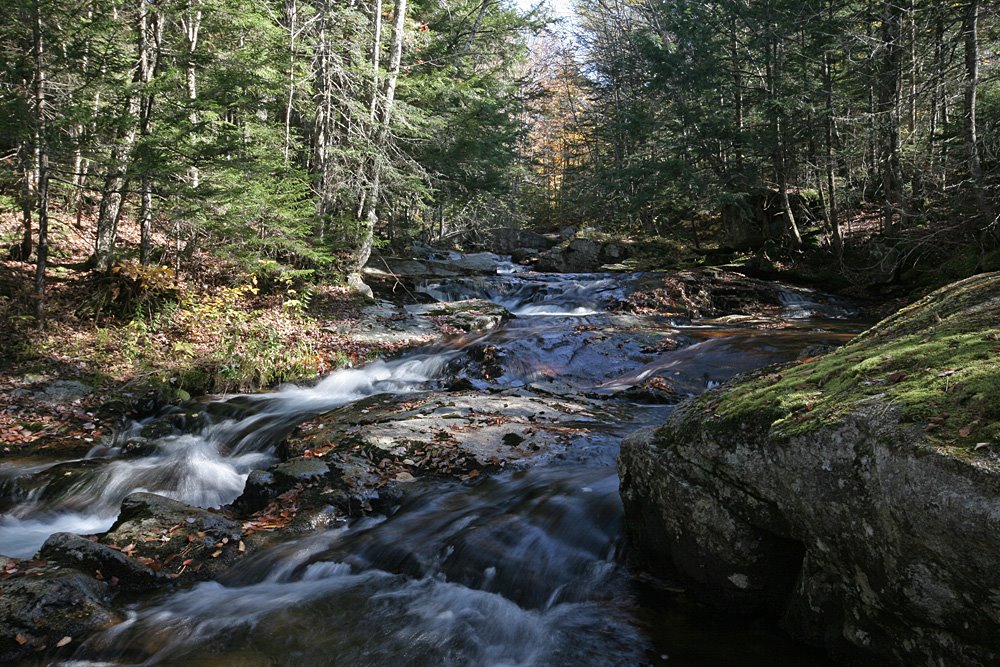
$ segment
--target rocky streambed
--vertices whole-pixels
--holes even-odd
[[[73,660],[75,664],[264,664],[289,662],[363,664],[773,664],[774,655],[807,662],[821,659],[757,618],[706,617],[700,600],[674,579],[652,579],[630,566],[614,464],[623,435],[664,422],[677,403],[768,362],[793,360],[845,342],[859,326],[846,320],[851,307],[827,296],[720,273],[643,275],[518,273],[497,258],[479,257],[390,269],[380,294],[403,291],[405,303],[379,302],[364,312],[370,323],[359,335],[438,340],[398,358],[336,372],[310,387],[288,387],[258,395],[206,397],[136,423],[77,460],[7,459],[0,471],[0,657],[3,661]]]

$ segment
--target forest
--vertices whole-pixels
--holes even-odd
[[[1000,511],[1000,343],[1000,5],[978,0],[3,0],[0,27],[0,664],[716,665],[1000,665]]]
[[[33,316],[42,318],[52,220],[91,235],[87,267],[105,273],[121,263],[171,267],[175,277],[199,275],[205,254],[244,268],[265,262],[276,271],[348,276],[364,266],[374,246],[415,238],[484,247],[497,229],[589,228],[624,238],[684,236],[742,250],[822,246],[843,257],[845,231],[859,227],[881,236],[891,272],[907,268],[932,249],[977,247],[980,265],[996,246],[999,98],[995,59],[997,12],[981,2],[687,2],[579,2],[573,18],[555,26],[543,5],[529,11],[501,1],[408,3],[68,2],[11,0],[1,41],[3,65],[0,137],[4,239],[12,260],[35,261]]]

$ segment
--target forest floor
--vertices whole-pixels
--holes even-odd
[[[74,218],[54,214],[50,222],[52,251],[45,306],[47,324],[40,330],[31,316],[34,263],[0,260],[0,457],[32,453],[53,448],[85,450],[124,417],[151,413],[162,405],[205,393],[254,391],[286,382],[307,380],[340,367],[350,366],[429,342],[437,336],[426,332],[381,337],[379,317],[364,310],[370,303],[342,285],[304,285],[279,279],[265,272],[251,273],[205,259],[197,279],[176,280],[168,268],[145,271],[136,264],[126,264],[112,276],[97,276],[83,265],[92,246],[93,228],[87,219],[78,227]],[[10,240],[18,225],[13,216],[0,217],[0,239]],[[137,240],[126,235],[121,244],[126,254],[135,250]]]

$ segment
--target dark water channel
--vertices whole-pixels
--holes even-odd
[[[275,445],[294,425],[319,412],[374,394],[437,390],[463,372],[471,347],[494,346],[503,370],[489,380],[470,380],[485,393],[516,387],[549,395],[583,393],[605,402],[620,421],[605,425],[567,455],[474,483],[418,482],[391,516],[375,516],[289,540],[249,557],[223,580],[150,596],[131,605],[125,622],[85,642],[67,665],[180,664],[184,665],[823,665],[818,655],[785,639],[766,619],[734,619],[704,610],[672,582],[656,580],[629,566],[614,462],[620,437],[637,428],[663,422],[672,406],[638,401],[628,390],[652,377],[663,377],[681,394],[695,394],[744,370],[795,357],[808,346],[843,342],[858,326],[846,319],[850,310],[802,291],[782,291],[786,307],[780,329],[724,320],[692,322],[612,314],[607,306],[623,295],[629,278],[609,275],[563,276],[506,273],[497,276],[423,286],[425,292],[443,301],[482,296],[507,306],[518,317],[485,336],[464,337],[390,361],[334,373],[311,387],[294,387],[256,396],[218,398],[212,423],[193,425],[190,433],[166,436],[145,456],[127,459],[114,445],[97,448],[86,462],[9,462],[0,467],[0,490],[23,489],[0,500],[0,554],[29,557],[50,533],[60,530],[88,533],[109,528],[123,497],[134,490],[148,490],[202,506],[224,505],[240,495],[247,473],[276,461]]]

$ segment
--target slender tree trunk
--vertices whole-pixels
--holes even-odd
[[[901,32],[904,9],[898,0],[885,0],[882,27],[882,41],[883,55],[878,85],[878,103],[879,123],[882,129],[882,147],[881,164],[884,206],[883,211],[883,228],[890,233],[896,232],[896,216],[898,212],[901,223],[905,222],[907,217],[902,192],[902,180],[899,152],[899,138],[900,76],[902,61]]]
[[[44,326],[45,316],[44,302],[48,253],[48,191],[49,173],[47,135],[45,115],[47,84],[44,57],[44,48],[40,0],[32,0],[33,17],[32,26],[34,58],[34,70],[35,125],[37,141],[36,152],[38,156],[38,239],[34,285],[35,317],[40,327]]]
[[[825,174],[827,185],[827,216],[833,248],[839,258],[843,253],[843,236],[840,224],[837,204],[836,171],[837,164],[834,149],[835,121],[835,112],[833,98],[834,55],[832,49],[824,49],[823,60],[823,80],[825,113],[824,118],[825,168]],[[828,7],[828,19],[831,25],[834,17],[834,1],[830,0]]]
[[[369,105],[369,125],[374,127],[376,118],[380,85],[380,70],[382,19],[382,0],[373,0],[372,10],[373,14],[373,37],[370,58],[372,67],[371,90]]]
[[[22,261],[28,261],[33,249],[32,228],[32,210],[33,206],[32,187],[33,169],[29,156],[33,153],[28,141],[23,141],[19,150],[20,171],[22,176],[20,190],[20,202],[22,222],[22,236],[18,254],[18,258]]]
[[[142,87],[140,111],[140,134],[146,159],[142,165],[142,171],[140,179],[140,261],[144,264],[150,263],[152,247],[151,231],[152,215],[152,176],[150,172],[148,139],[150,135],[154,102],[154,95],[149,88],[157,67],[162,37],[162,24],[159,14],[154,10],[151,14],[147,8],[146,0],[139,0],[139,32],[140,72]]]
[[[800,248],[802,241],[791,205],[788,192],[787,133],[784,111],[779,108],[782,102],[778,99],[778,95],[782,73],[782,60],[781,45],[775,41],[766,46],[766,73],[768,81],[768,95],[770,99],[772,117],[771,122],[775,145],[772,154],[772,163],[778,183],[779,193],[788,239],[794,248]]]
[[[969,0],[963,19],[965,73],[964,90],[964,136],[967,166],[978,209],[988,225],[994,222],[994,216],[986,195],[977,138],[977,88],[979,79],[978,70],[979,53],[978,38],[979,0]]]
[[[943,184],[943,175],[939,175],[937,167],[938,163],[938,129],[940,117],[940,109],[943,99],[944,63],[944,22],[940,9],[935,19],[934,62],[934,79],[931,88],[931,96],[928,135],[928,173],[934,189],[940,190]]]
[[[744,165],[743,142],[744,120],[742,61],[739,54],[739,35],[736,16],[733,15],[730,22],[730,54],[733,82],[733,101],[736,136],[734,144],[736,178],[742,182]]]
[[[296,56],[296,37],[298,13],[297,0],[285,0],[285,11],[289,34],[289,65],[288,92],[285,109],[285,119],[283,155],[285,162],[289,162],[291,141],[291,125],[294,99],[296,88],[295,76]]]
[[[123,109],[125,129],[120,133],[116,144],[112,151],[108,174],[106,174],[98,216],[95,255],[95,268],[102,273],[110,269],[117,240],[117,227],[126,193],[130,167],[137,131],[136,121],[139,111],[139,97],[130,92],[123,102]]]
[[[380,193],[384,151],[386,147],[394,105],[395,92],[401,65],[405,25],[407,0],[396,0],[396,5],[392,30],[389,66],[381,105],[379,109],[371,177],[370,183],[360,218],[361,228],[361,242],[355,260],[355,268],[359,273],[370,256],[374,238],[374,230],[376,219],[376,208]]]

